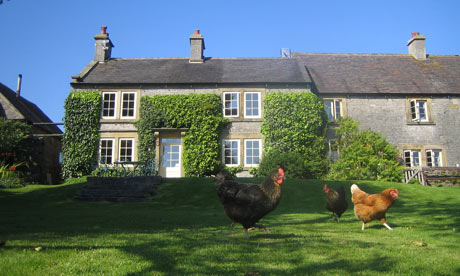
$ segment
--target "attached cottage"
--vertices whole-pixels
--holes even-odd
[[[95,57],[78,75],[74,76],[71,85],[74,91],[98,90],[102,96],[101,138],[99,152],[104,163],[137,160],[138,133],[134,123],[139,117],[140,97],[146,96],[174,94],[211,93],[220,95],[222,102],[222,114],[232,122],[221,134],[222,162],[228,166],[242,166],[245,170],[257,166],[262,156],[263,136],[260,132],[264,111],[263,100],[267,93],[278,92],[288,93],[292,92],[315,93],[324,100],[326,110],[331,121],[335,121],[338,117],[349,116],[360,122],[360,127],[380,132],[399,148],[407,166],[460,166],[460,149],[457,137],[460,137],[460,56],[431,56],[425,54],[425,37],[415,34],[408,44],[409,54],[392,55],[366,54],[315,54],[283,52],[283,56],[278,58],[210,58],[204,56],[205,45],[203,35],[197,30],[190,37],[190,58],[111,58],[111,51],[114,46],[104,25],[96,37]],[[184,173],[181,159],[185,129],[151,129],[156,135],[157,164],[160,164],[160,175],[167,177],[182,177]],[[331,155],[335,149],[331,143]]]
[[[31,168],[33,179],[39,183],[58,184],[60,181],[60,166],[59,161],[61,146],[61,141],[62,131],[43,113],[41,109],[20,95],[20,88],[21,74],[18,81],[18,87],[16,92],[1,83],[0,84],[0,117],[10,120],[18,120],[32,125],[32,138],[35,147],[33,152],[30,153],[33,161],[37,166]]]

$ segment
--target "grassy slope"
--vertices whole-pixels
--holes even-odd
[[[278,208],[260,222],[271,229],[271,235],[258,231],[250,232],[251,240],[246,242],[241,226],[229,227],[230,222],[223,212],[210,179],[178,179],[163,183],[154,201],[143,203],[93,203],[73,201],[72,197],[84,184],[81,180],[58,186],[31,186],[21,189],[0,190],[0,240],[7,240],[6,246],[0,247],[0,275],[370,275],[460,275],[460,187],[438,188],[379,182],[359,182],[361,189],[370,192],[378,192],[390,186],[400,189],[400,197],[387,214],[388,222],[395,230],[389,231],[375,221],[362,233],[360,223],[353,215],[351,202],[340,223],[333,222],[329,213],[324,208],[323,182],[333,187],[344,185],[348,195],[351,182],[300,180],[289,180],[283,183],[283,198]],[[420,246],[410,242],[424,242],[428,246]]]

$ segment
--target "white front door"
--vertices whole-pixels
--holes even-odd
[[[181,150],[180,139],[163,139],[162,144],[163,148],[163,152],[162,165],[165,175],[165,177],[170,178],[181,177]]]

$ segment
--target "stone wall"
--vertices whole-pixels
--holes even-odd
[[[444,151],[446,163],[442,166],[449,166],[453,167],[460,163],[460,148],[458,136],[460,138],[460,97],[444,96],[434,97],[430,97],[431,107],[432,122],[423,124],[409,123],[407,118],[406,96],[394,96],[390,97],[380,96],[351,96],[346,99],[347,105],[347,113],[349,117],[360,122],[360,129],[370,129],[380,133],[386,137],[387,141],[401,149],[408,147],[419,147],[427,149],[432,148],[439,148]]]

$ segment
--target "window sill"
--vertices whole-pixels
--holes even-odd
[[[133,123],[137,120],[135,119],[107,119],[101,118],[100,121],[100,123]]]
[[[433,122],[407,122],[407,125],[437,125]]]

